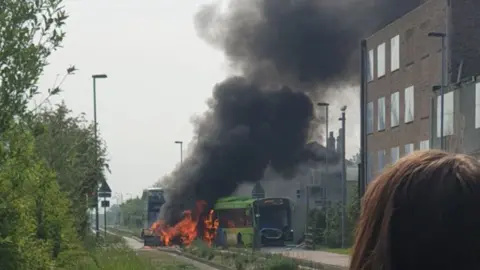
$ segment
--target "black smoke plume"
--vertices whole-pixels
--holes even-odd
[[[218,198],[232,194],[240,183],[259,181],[268,166],[288,177],[293,176],[297,165],[301,162],[313,114],[313,106],[309,96],[322,97],[324,92],[322,87],[335,82],[349,83],[358,77],[357,49],[361,38],[367,36],[420,4],[422,0],[231,0],[227,7],[217,4],[201,7],[195,18],[195,25],[199,36],[206,41],[224,52],[233,72],[241,74],[216,85],[206,114],[196,122],[196,140],[192,153],[171,176],[169,201],[162,211],[163,216],[170,224],[174,223],[182,209],[190,207],[195,200],[205,200],[210,207]]]

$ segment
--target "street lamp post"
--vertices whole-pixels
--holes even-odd
[[[103,79],[107,78],[107,74],[94,74],[93,76],[92,74],[93,84],[93,89],[94,121],[94,128],[95,150],[95,164],[96,170],[98,167],[98,143],[97,122],[97,118],[96,97],[96,79]],[[99,236],[99,213],[98,200],[97,203],[95,207],[96,225],[96,237],[98,240]],[[98,199],[98,191],[96,188],[95,198]],[[98,177],[97,172],[95,175],[96,179]],[[98,179],[95,180],[98,181]]]
[[[341,240],[342,248],[346,247],[345,246],[345,235],[346,207],[346,186],[347,182],[346,169],[345,152],[346,146],[345,137],[345,130],[346,124],[345,126],[346,121],[345,112],[347,108],[347,106],[343,106],[341,109],[342,113],[341,114],[341,118],[338,119],[341,121],[342,130],[341,139],[342,140],[341,147],[341,162],[342,184],[341,188],[342,194],[342,200],[341,231],[342,229]]]
[[[441,44],[442,42],[441,48],[442,52],[441,59],[442,57],[441,64],[441,89],[440,96],[441,94],[440,108],[441,106],[440,113],[440,146],[441,150],[445,150],[444,139],[444,97],[445,79],[446,75],[445,74],[446,65],[445,46],[446,33],[436,32],[431,32],[427,34],[429,37],[440,38],[441,38]]]
[[[182,165],[183,162],[183,141],[175,141],[175,144],[179,144],[180,146],[180,161]]]

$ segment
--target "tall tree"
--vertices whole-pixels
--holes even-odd
[[[77,116],[72,116],[71,112],[63,102],[55,108],[43,107],[40,113],[34,118],[34,122],[37,127],[42,127],[42,132],[37,133],[36,140],[36,148],[38,155],[44,158],[49,168],[56,172],[56,178],[61,190],[67,194],[73,204],[72,210],[76,219],[77,231],[82,235],[87,231],[87,217],[86,212],[88,205],[87,196],[98,188],[99,183],[105,181],[104,168],[108,169],[108,165],[106,162],[106,147],[104,142],[100,140],[95,141],[93,125],[86,120],[83,115]],[[98,154],[95,160],[95,150]]]
[[[61,190],[56,179],[56,172],[47,166],[45,159],[37,154],[34,135],[41,134],[41,130],[30,126],[33,113],[27,109],[32,98],[39,93],[37,83],[51,53],[61,46],[65,34],[62,29],[67,16],[62,6],[62,0],[1,0],[0,6],[0,211],[0,269],[54,269],[56,259],[63,256],[68,251],[76,248],[78,243],[76,231],[72,230],[74,219],[69,209],[74,205]],[[56,94],[61,90],[57,87],[48,90],[48,96]],[[69,69],[66,73],[71,73],[74,69]]]
[[[63,0],[1,0],[0,5],[0,104],[0,132],[4,131],[15,117],[23,116],[27,111],[27,107],[30,100],[39,93],[37,85],[38,80],[48,62],[47,57],[60,46],[66,34],[62,29],[68,16],[61,5]],[[59,88],[49,89],[49,94],[55,94],[59,92]]]

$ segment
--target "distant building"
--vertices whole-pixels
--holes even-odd
[[[316,142],[309,143],[306,148],[311,155],[310,160],[299,168],[299,174],[293,179],[284,179],[273,171],[270,170],[266,172],[263,180],[255,184],[243,184],[239,186],[234,195],[240,196],[265,197],[282,197],[290,199],[294,205],[294,210],[292,220],[292,226],[294,230],[294,240],[297,241],[303,234],[305,229],[307,209],[320,209],[324,207],[329,206],[333,203],[341,201],[341,174],[340,157],[335,147],[335,140],[332,132],[329,139],[330,150]],[[358,165],[347,161],[347,195],[349,194],[348,187],[356,187],[358,180]]]
[[[402,156],[418,149],[427,149],[438,140],[439,134],[434,126],[434,118],[437,101],[432,88],[441,84],[442,60],[441,38],[427,36],[432,32],[446,34],[446,57],[447,69],[446,80],[448,84],[457,82],[459,78],[470,77],[480,73],[480,11],[480,0],[430,0],[387,26],[366,39],[367,82],[365,104],[366,108],[365,131],[367,138],[365,167],[367,182],[388,164],[393,163]],[[444,124],[444,136],[451,137],[455,129],[459,124],[453,116],[454,104],[461,104],[454,100],[453,92],[445,95]]]

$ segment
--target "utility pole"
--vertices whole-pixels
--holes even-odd
[[[341,245],[343,249],[345,246],[346,213],[346,191],[347,185],[346,169],[345,152],[346,146],[345,137],[345,129],[346,125],[345,124],[346,120],[345,113],[347,107],[343,106],[340,111],[342,111],[340,120],[342,128],[341,129],[341,141],[342,139],[341,148],[341,160],[342,182],[341,188],[342,192],[342,202],[341,225]]]
[[[368,85],[367,80],[369,76],[370,71],[370,65],[367,54],[367,43],[365,39],[362,39],[360,45],[360,109],[360,145],[361,163],[359,173],[360,176],[358,185],[359,189],[359,199],[363,198],[367,184],[369,173],[369,162],[368,157],[367,138],[367,124],[366,120],[367,110],[367,91]],[[374,74],[370,74],[372,76]]]
[[[175,144],[179,144],[180,146],[180,164],[183,164],[183,141],[175,141]]]
[[[100,79],[107,78],[107,74],[94,74],[96,75],[92,75],[93,83],[93,95],[94,117],[94,134],[95,152],[94,150],[95,157],[94,155],[95,161],[95,170],[97,170],[99,166],[98,161],[98,143],[97,122],[97,118],[96,97],[96,79]],[[95,208],[96,224],[96,237],[98,241],[99,235],[99,216],[98,195],[98,187],[96,187],[95,194],[95,201],[97,201]],[[97,182],[97,186],[98,184],[98,171],[95,171],[95,179]]]
[[[107,213],[106,208],[108,207],[104,207],[104,238],[106,242],[107,236]],[[104,197],[104,205],[107,202],[106,197]]]
[[[446,65],[447,67],[446,60],[446,47],[445,43],[446,37],[446,33],[436,32],[430,32],[429,34],[428,32],[428,37],[440,38],[441,40],[441,48],[442,52],[441,57],[442,58],[441,63],[441,87],[440,100],[441,98],[440,105],[440,140],[440,146],[441,150],[446,150],[445,148],[444,137],[444,95],[446,83],[445,81],[446,77]]]

